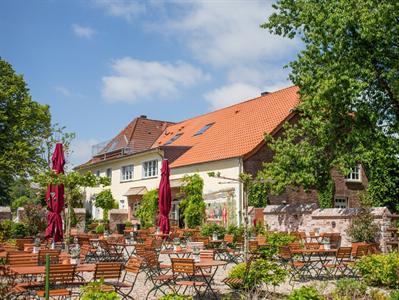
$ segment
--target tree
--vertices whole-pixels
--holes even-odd
[[[40,165],[42,164],[41,149],[41,143],[46,134],[49,130],[51,121],[49,109],[48,105],[42,105],[32,100],[27,86],[22,76],[16,74],[11,65],[4,60],[0,58],[0,205],[9,204],[9,187],[16,177],[26,177],[36,174]]]
[[[202,224],[204,220],[205,216],[205,203],[203,199],[203,180],[198,173],[193,175],[185,175],[182,180],[184,184],[181,188],[181,191],[184,195],[184,199],[180,203],[179,207],[181,208],[185,223],[189,228],[194,228]]]
[[[267,140],[275,154],[273,163],[266,164],[261,176],[273,179],[272,190],[277,193],[281,192],[289,186],[316,188],[323,199],[321,206],[331,206],[333,191],[331,171],[334,167],[346,175],[354,165],[361,163],[365,170],[369,181],[368,196],[372,198],[375,205],[387,204],[392,208],[398,209],[399,189],[399,98],[399,74],[398,70],[399,52],[399,2],[395,0],[353,0],[324,0],[320,1],[302,0],[280,0],[274,6],[276,11],[262,27],[269,29],[273,33],[291,38],[300,37],[305,46],[294,62],[290,63],[292,70],[290,78],[299,88],[301,101],[295,112],[301,116],[298,122],[286,125],[284,135],[280,138],[274,139],[268,136]]]
[[[140,203],[140,207],[136,210],[135,215],[139,218],[141,226],[145,228],[147,228],[155,225],[156,223],[156,219],[159,211],[158,204],[158,191],[155,189],[153,189],[144,194]]]
[[[104,222],[108,222],[108,211],[114,208],[118,208],[118,204],[114,198],[110,189],[106,189],[97,194],[95,198],[95,206],[103,209],[103,218]]]

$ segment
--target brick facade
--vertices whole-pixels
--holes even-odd
[[[367,187],[368,181],[363,168],[361,168],[361,182],[350,182],[346,181],[343,175],[336,170],[332,170],[332,175],[335,185],[335,198],[340,197],[348,198],[348,207],[359,207],[359,198],[362,191]],[[289,188],[286,192],[278,196],[269,196],[269,204],[275,205],[284,204],[298,204],[317,203],[317,192],[313,190],[306,192],[301,188],[296,189],[294,188]],[[249,173],[256,177],[257,172],[262,169],[263,163],[273,161],[274,152],[264,143],[257,150],[244,160],[244,172]],[[273,136],[276,137],[280,137],[284,131],[280,127]],[[295,116],[288,121],[291,123],[296,123],[299,117]]]

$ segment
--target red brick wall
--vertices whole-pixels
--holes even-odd
[[[359,195],[365,188],[368,182],[363,169],[361,167],[361,176],[362,182],[358,183],[347,182],[344,177],[336,170],[332,170],[332,176],[335,183],[335,197],[348,197],[348,207],[359,207]],[[296,203],[317,203],[317,194],[315,190],[311,190],[306,192],[302,189],[296,189],[292,188],[287,190],[284,194],[277,196],[270,196],[269,199],[270,204],[281,204],[285,201],[287,204]],[[258,171],[261,170],[264,162],[271,162],[274,154],[272,150],[265,144],[254,153],[246,159],[244,159],[244,172],[249,173],[255,176]],[[282,128],[275,133],[274,137],[279,137],[283,132]],[[291,123],[297,122],[299,118],[295,117],[290,120]]]

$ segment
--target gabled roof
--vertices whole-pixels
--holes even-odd
[[[130,154],[141,152],[150,149],[153,144],[166,128],[175,123],[164,121],[147,119],[145,116],[141,116],[132,120],[127,126],[108,142],[99,147],[97,152],[89,161],[82,165],[77,167],[78,168],[83,166],[105,161]]]
[[[288,118],[292,114],[292,110],[298,105],[299,101],[298,88],[294,86],[271,93],[234,105],[186,120],[168,127],[151,147],[155,148],[163,145],[191,147],[170,164],[172,168],[182,166],[243,156],[248,154],[264,141],[264,133],[271,133]]]

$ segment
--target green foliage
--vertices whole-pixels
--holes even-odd
[[[108,220],[108,211],[115,208],[118,208],[118,203],[113,197],[112,193],[110,189],[107,189],[102,191],[95,196],[95,206],[103,209],[103,218],[106,223]]]
[[[359,261],[357,261],[355,266],[358,271],[367,285],[373,286],[397,288],[399,283],[398,279],[399,259],[399,254],[396,252],[385,254],[376,254],[362,257]]]
[[[374,223],[374,219],[371,213],[369,208],[362,208],[356,217],[352,219],[352,220],[347,230],[347,233],[353,242],[375,242],[377,237],[379,233],[379,229],[378,225]]]
[[[269,190],[268,184],[267,184],[260,178],[253,179],[251,174],[243,173],[240,176],[240,180],[243,182],[245,191],[246,191],[248,200],[248,205],[251,206],[257,207],[257,208],[266,206],[268,198]]]
[[[96,234],[104,234],[105,230],[105,225],[103,224],[98,224],[95,229]]]
[[[390,300],[390,297],[388,295],[381,291],[377,289],[372,289],[370,292],[370,296],[371,300]]]
[[[203,179],[197,174],[192,175],[185,175],[183,178],[184,185],[181,187],[181,191],[184,195],[184,199],[180,202],[179,207],[181,208],[185,223],[189,228],[194,228],[201,225],[205,217],[205,203],[203,199]]]
[[[41,142],[45,137],[50,128],[51,120],[49,107],[32,100],[27,86],[22,75],[17,75],[10,64],[0,58],[0,166],[0,205],[8,204],[10,200],[10,188],[15,178],[20,177],[27,178],[37,173],[43,164],[43,160],[41,154]]]
[[[396,290],[394,291],[390,294],[390,300],[399,300],[399,290]]]
[[[273,179],[271,187],[274,193],[279,193],[291,186],[298,187],[302,186],[306,189],[315,188],[322,194],[331,179],[331,172],[335,167],[343,174],[347,174],[351,168],[360,162],[365,169],[368,180],[367,191],[377,206],[387,205],[392,209],[398,209],[399,200],[399,143],[398,139],[399,125],[399,75],[397,62],[399,57],[398,48],[391,46],[399,44],[399,24],[396,17],[399,13],[399,3],[393,0],[376,1],[372,0],[333,0],[327,1],[293,0],[279,0],[274,6],[275,10],[263,27],[276,34],[291,38],[298,36],[304,42],[304,48],[290,65],[292,71],[290,75],[292,82],[300,88],[301,101],[295,111],[300,117],[299,121],[293,120],[292,124],[286,124],[284,135],[280,138],[267,137],[268,143],[275,154],[273,162],[266,165],[261,177],[268,179]]]
[[[226,230],[227,235],[228,234],[232,234],[234,238],[234,242],[236,242],[238,238],[243,237],[245,228],[244,227],[244,226],[229,225]]]
[[[101,290],[104,285],[104,281],[102,278],[100,281],[96,281],[88,283],[84,288],[83,286],[83,291],[82,295],[80,299],[83,300],[116,300],[120,299],[116,292],[112,291],[113,292],[106,291],[108,292]]]
[[[158,191],[155,189],[149,191],[143,195],[139,208],[136,210],[135,214],[139,219],[142,227],[145,228],[151,227],[156,225],[156,220],[158,213],[159,210],[158,205]]]
[[[133,225],[131,221],[127,220],[125,223],[125,227],[127,228],[131,228]]]
[[[294,242],[296,238],[293,236],[283,232],[268,232],[264,235],[266,236],[268,246],[260,248],[260,253],[262,257],[267,258],[273,258],[279,251],[280,247],[288,245],[290,243]]]
[[[367,285],[365,284],[361,281],[351,278],[341,278],[343,279],[339,279],[336,283],[336,287],[332,294],[333,294],[333,299],[336,300],[345,300],[360,299],[365,296],[367,289]]]
[[[34,236],[38,234],[43,232],[46,229],[47,225],[46,211],[45,210],[40,204],[34,204],[28,203],[23,207],[24,209],[24,216],[22,220],[22,222],[26,225],[28,232],[29,236]]]
[[[287,300],[325,300],[326,298],[321,295],[320,294],[316,289],[317,288],[307,286],[303,286],[300,288],[296,289],[293,291],[291,293],[287,298]]]
[[[181,295],[173,293],[174,294],[170,294],[159,297],[158,300],[191,300],[194,298],[191,296]]]
[[[17,223],[10,220],[3,220],[0,224],[0,241],[7,241],[11,239],[20,238],[25,237],[29,235],[28,233],[29,233],[27,226],[23,223]]]
[[[16,212],[19,207],[23,207],[23,206],[31,201],[28,197],[28,196],[23,195],[16,199],[11,202],[11,206],[10,206],[12,211],[15,212]]]
[[[201,235],[209,237],[213,235],[213,233],[216,233],[218,236],[218,238],[223,239],[226,232],[225,228],[223,226],[219,225],[216,223],[206,223],[208,224],[204,224],[201,228]]]
[[[324,188],[320,187],[318,191],[318,200],[320,208],[333,208],[335,190],[335,186],[334,181],[330,177],[327,183]]]

